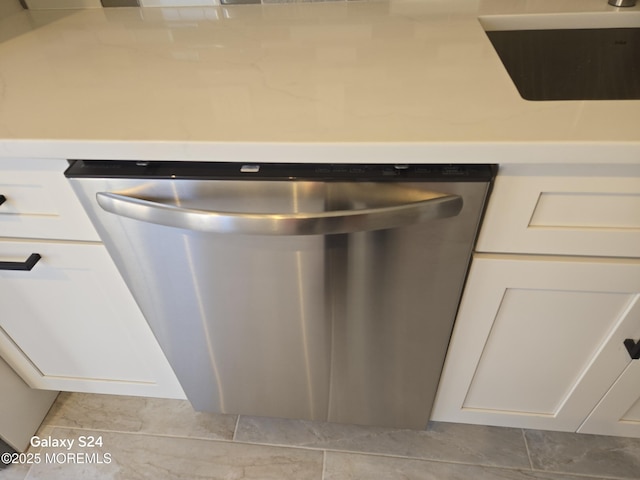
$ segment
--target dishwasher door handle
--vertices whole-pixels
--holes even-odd
[[[211,233],[262,235],[314,235],[341,234],[401,227],[432,220],[456,216],[462,210],[463,200],[459,195],[431,192],[424,192],[424,200],[373,208],[366,208],[308,213],[242,213],[193,209],[171,205],[109,192],[97,192],[96,197],[98,203],[103,210],[121,216],[153,224]]]

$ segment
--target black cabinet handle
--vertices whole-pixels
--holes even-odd
[[[23,262],[0,262],[0,270],[11,270],[30,271],[41,258],[42,256],[37,253],[33,253]]]
[[[0,195],[0,205],[2,205],[6,200],[6,196],[5,196],[1,194]]]
[[[640,359],[640,341],[636,342],[632,339],[625,339],[624,344],[631,358],[631,359],[635,360]]]

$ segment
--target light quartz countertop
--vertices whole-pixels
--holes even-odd
[[[89,158],[171,160],[436,163],[640,163],[640,101],[570,101],[532,102],[521,99],[484,32],[478,16],[582,13],[629,17],[640,26],[640,7],[619,10],[606,4],[606,0],[393,0],[296,3],[223,7],[158,8],[122,8],[20,12],[0,21],[0,157]]]

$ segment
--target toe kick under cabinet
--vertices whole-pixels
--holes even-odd
[[[63,174],[68,162],[62,160],[40,159],[0,159],[0,356],[32,387],[41,389],[183,398],[184,394],[139,310]]]
[[[433,414],[433,420],[640,437],[640,166],[520,167],[503,168],[498,175],[482,227],[453,334]]]

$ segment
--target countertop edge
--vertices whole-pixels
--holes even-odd
[[[123,160],[212,161],[260,162],[345,163],[464,163],[525,164],[640,164],[640,140],[636,142],[405,142],[327,143],[237,142],[199,142],[36,140],[0,140],[0,158],[102,159]]]

